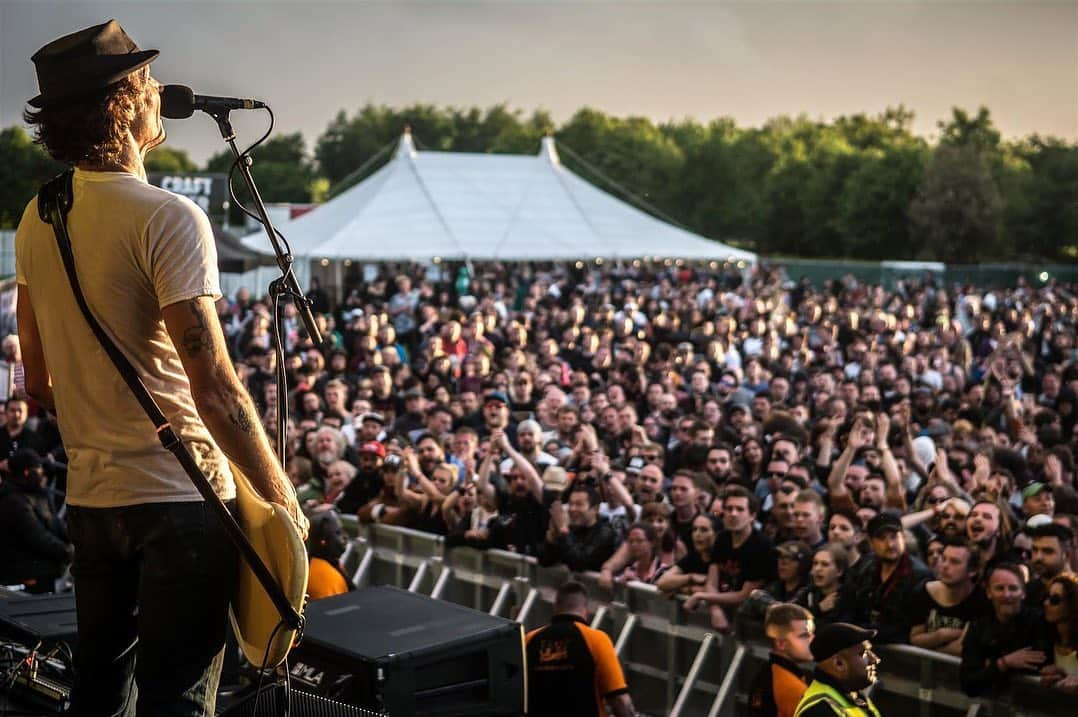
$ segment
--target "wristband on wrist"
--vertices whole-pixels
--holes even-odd
[[[375,523],[379,522],[385,511],[386,507],[383,503],[378,503],[373,506],[371,513],[372,519]]]

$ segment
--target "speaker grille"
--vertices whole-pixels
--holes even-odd
[[[257,695],[252,694],[242,701],[220,713],[220,717],[276,717],[287,714],[291,717],[390,717],[386,712],[376,712],[343,703],[296,689],[292,689],[287,697],[283,685],[275,685],[264,689]],[[291,709],[286,712],[290,696]]]

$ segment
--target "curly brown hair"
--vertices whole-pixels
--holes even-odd
[[[54,159],[71,164],[89,160],[106,164],[118,162],[123,154],[130,128],[137,119],[142,96],[149,76],[148,69],[144,68],[100,91],[73,99],[62,104],[24,112],[24,121],[34,129],[35,142],[43,146]]]

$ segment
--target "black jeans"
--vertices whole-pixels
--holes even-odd
[[[237,554],[218,519],[203,502],[148,504],[106,509],[68,507],[69,534],[76,548],[72,572],[75,584],[79,642],[75,658],[76,670],[70,715],[91,717],[159,716],[164,717],[213,716],[226,636],[228,608],[237,574]]]

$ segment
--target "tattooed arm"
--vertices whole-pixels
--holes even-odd
[[[292,485],[279,463],[262,428],[254,405],[235,372],[227,352],[226,344],[213,300],[208,295],[173,304],[162,309],[162,315],[168,331],[177,349],[190,383],[192,395],[199,414],[214,439],[231,462],[244,472],[253,486],[263,497],[288,509],[305,537],[307,522],[298,505]]]

